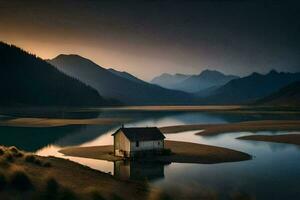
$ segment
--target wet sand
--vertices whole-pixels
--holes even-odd
[[[60,126],[77,125],[106,125],[123,123],[124,122],[129,121],[129,119],[119,118],[104,118],[84,119],[64,119],[44,118],[15,118],[17,119],[12,119],[8,120],[0,121],[0,126],[24,127],[56,127]]]
[[[160,156],[156,156],[151,159],[157,161],[165,162],[190,163],[194,163],[211,164],[216,163],[231,162],[242,161],[251,159],[250,155],[245,153],[225,148],[207,145],[193,143],[173,141],[165,141],[165,148],[171,149],[172,153],[171,155]],[[107,146],[80,147],[65,148],[59,151],[68,156],[80,157],[97,159],[111,161],[121,160],[124,158],[113,156],[113,145]]]
[[[300,120],[263,120],[259,121],[249,121],[236,123],[224,124],[204,124],[184,125],[161,127],[160,129],[164,134],[173,133],[177,133],[185,131],[199,130],[199,132],[195,134],[200,135],[213,135],[231,132],[251,131],[255,132],[260,131],[273,131],[271,130],[280,131],[296,131],[300,130]]]
[[[300,134],[286,134],[284,135],[253,135],[238,137],[237,139],[247,140],[260,141],[270,142],[283,143],[289,144],[300,145]]]

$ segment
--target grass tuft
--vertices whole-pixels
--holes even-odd
[[[41,194],[42,196],[42,198],[40,199],[49,200],[58,199],[59,194],[60,186],[57,181],[53,178],[48,178],[46,181],[46,183],[45,192]]]
[[[92,187],[93,188],[87,188],[89,189],[85,192],[87,193],[91,200],[105,200],[105,198],[101,195],[97,189]]]
[[[4,176],[5,175],[0,172],[0,190],[1,190],[6,186],[7,182],[6,177]]]
[[[12,154],[10,153],[5,153],[4,155],[4,159],[9,162],[13,162],[14,160],[14,158]]]
[[[0,156],[3,156],[5,154],[5,150],[4,149],[0,147]]]
[[[9,147],[9,151],[13,153],[14,154],[16,154],[20,152],[19,149],[14,146],[10,146],[12,147]]]
[[[72,191],[68,189],[65,188],[65,190],[64,188],[59,196],[61,197],[58,199],[63,200],[78,200],[78,198],[76,194]]]
[[[53,165],[49,162],[45,162],[41,165],[43,165],[43,167],[51,167]]]
[[[43,164],[41,160],[34,155],[30,154],[25,156],[25,161],[30,163],[35,164],[39,166],[43,166],[41,165]]]
[[[32,184],[30,179],[24,171],[17,171],[13,172],[10,178],[10,184],[14,189],[21,190],[28,190],[33,188],[33,184]]]

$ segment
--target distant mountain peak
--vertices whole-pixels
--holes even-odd
[[[76,54],[60,54],[58,55],[52,59],[63,58],[68,57],[81,58],[85,58],[81,56]]]
[[[75,63],[88,64],[91,66],[96,67],[103,70],[104,68],[97,64],[91,60],[82,56],[75,54],[60,54],[54,58],[50,60],[47,61],[50,62],[59,62],[61,61],[66,62],[71,62],[75,64]]]
[[[271,70],[270,70],[268,74],[274,74],[272,75],[276,74],[280,74],[279,73],[277,70],[273,69]]]
[[[263,76],[263,75],[257,72],[255,72],[251,73],[248,77],[255,76]]]
[[[203,70],[199,75],[200,76],[205,76],[220,75],[226,75],[216,70],[212,70],[206,69],[207,70]]]

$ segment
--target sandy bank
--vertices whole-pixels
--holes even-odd
[[[288,134],[284,135],[252,135],[240,137],[236,138],[239,139],[246,140],[263,141],[269,142],[284,143],[291,144],[300,145],[300,134]]]
[[[159,161],[166,162],[189,163],[199,163],[208,164],[215,163],[230,162],[247,160],[251,159],[251,156],[245,153],[225,148],[219,147],[200,144],[183,142],[171,141],[165,141],[165,148],[171,149],[172,154],[168,156],[158,156],[152,159]],[[81,147],[67,148],[60,151],[60,152],[66,155],[71,156],[89,158],[111,161],[121,160],[123,158],[113,156],[113,146],[112,145],[108,146]]]
[[[120,110],[126,110],[145,111],[211,111],[218,110],[223,111],[230,110],[234,110],[242,108],[242,106],[236,105],[206,105],[202,106],[127,106],[121,107],[109,108],[107,109]]]
[[[0,121],[0,126],[4,126],[23,127],[54,127],[72,125],[107,125],[120,123],[128,121],[128,119],[118,118],[104,118],[84,119],[64,119],[44,118],[15,118],[17,119],[12,119],[8,120]]]
[[[166,134],[169,133],[176,133],[185,131],[198,130],[199,130],[198,136],[199,135],[214,135],[218,134],[231,132],[250,131],[255,131],[253,132],[260,131],[274,130],[279,131],[295,131],[300,130],[300,120],[264,120],[260,121],[249,121],[236,123],[224,124],[210,124],[188,125],[183,125],[163,127],[160,128],[161,131]]]

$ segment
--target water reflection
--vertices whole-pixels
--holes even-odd
[[[164,166],[169,164],[171,163],[153,162],[146,162],[130,161],[124,160],[126,161],[118,161],[114,162],[114,176],[119,179],[124,180],[140,180],[138,181],[147,180],[152,181],[164,178]]]

